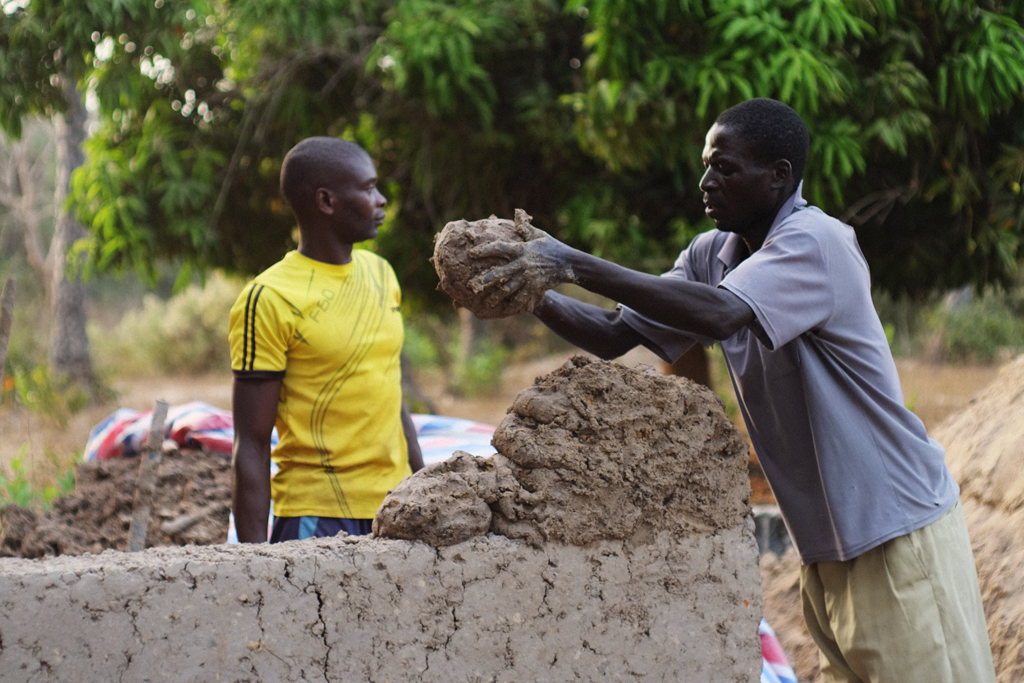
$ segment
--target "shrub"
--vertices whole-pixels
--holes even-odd
[[[0,467],[0,507],[11,504],[26,508],[40,507],[44,510],[49,508],[54,499],[73,490],[75,482],[73,468],[57,474],[53,482],[40,487],[33,483],[25,463],[29,444],[23,444],[17,457],[10,461],[8,468]],[[47,458],[56,465],[57,457],[51,452],[47,452]]]
[[[1000,297],[990,295],[971,304],[951,310],[940,308],[932,313],[932,322],[940,337],[942,350],[946,359],[955,362],[971,361],[989,363],[997,360],[1004,349],[1017,351],[1024,350],[1024,320],[1014,314]]]
[[[419,324],[406,321],[405,328],[405,338],[402,352],[413,368],[419,370],[437,367],[441,362],[441,356],[439,348],[432,336],[427,330],[422,329]]]
[[[88,405],[90,398],[88,394],[80,385],[52,377],[46,364],[39,364],[29,370],[21,366],[14,366],[13,383],[13,394],[16,400],[34,413],[52,418],[62,426],[66,426],[68,417],[79,412]]]
[[[194,285],[165,301],[154,295],[146,295],[141,309],[128,312],[112,330],[93,330],[93,337],[98,363],[123,373],[136,374],[197,374],[218,370],[227,370],[230,366],[230,351],[227,337],[230,309],[243,285],[237,281],[214,273],[203,287]]]
[[[495,389],[501,385],[503,371],[510,354],[506,348],[488,339],[480,341],[472,354],[462,362],[457,364],[451,382],[451,388],[457,393],[463,396],[470,397],[479,396]]]

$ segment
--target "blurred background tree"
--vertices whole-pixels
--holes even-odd
[[[812,145],[803,190],[808,199],[855,226],[878,285],[892,293],[919,296],[931,290],[1009,282],[1021,256],[1024,129],[1024,4],[1017,1],[777,0],[723,0],[716,2],[652,0],[572,0],[568,6],[588,15],[586,90],[567,97],[576,112],[580,146],[613,167],[672,169],[683,175],[683,187],[696,190],[704,132],[718,111],[752,96],[775,97],[793,106],[809,124]]]
[[[81,216],[92,226],[90,253],[98,267],[148,267],[161,256],[202,268],[223,267],[252,274],[275,260],[291,241],[292,219],[275,190],[281,158],[295,141],[312,134],[345,135],[363,143],[377,160],[392,200],[390,222],[377,247],[393,260],[411,294],[432,289],[431,237],[447,220],[528,208],[541,225],[579,246],[646,270],[661,270],[696,231],[706,229],[697,184],[704,133],[719,111],[749,96],[774,96],[793,105],[809,122],[813,144],[805,185],[807,197],[855,225],[880,285],[897,294],[1005,281],[1020,256],[1024,118],[1024,39],[1020,1],[974,2],[698,0],[457,0],[336,0],[298,6],[286,1],[234,0],[185,10],[174,41],[156,45],[148,33],[103,33],[95,42],[110,52],[89,73],[101,103],[101,128],[89,143],[89,161],[75,181]]]
[[[166,38],[175,31],[169,11],[159,12],[164,0],[120,0],[116,2],[83,3],[70,0],[5,0],[0,25],[0,127],[15,141],[22,136],[24,121],[35,115],[49,118],[53,126],[55,172],[52,179],[42,179],[26,165],[24,147],[12,146],[14,153],[7,165],[6,204],[25,232],[28,259],[44,282],[51,314],[48,364],[56,377],[74,381],[96,395],[97,389],[86,332],[86,305],[82,277],[82,254],[75,251],[73,246],[89,234],[70,209],[68,198],[72,174],[84,163],[87,115],[85,97],[94,84],[92,77],[102,50],[97,44],[102,36],[120,36],[143,25],[148,33]],[[44,213],[30,207],[40,205],[39,193],[47,186],[51,187],[52,224],[48,249],[42,247]]]
[[[932,290],[1008,282],[1020,258],[1024,215],[1024,35],[1021,0],[441,0],[323,0],[315,4],[274,0],[164,0],[112,3],[109,18],[82,17],[96,10],[69,7],[49,15],[30,2],[5,2],[5,36],[14,36],[11,19],[54,23],[35,43],[37,55],[75,55],[75,79],[96,95],[96,130],[86,143],[86,162],[73,176],[78,215],[90,230],[84,245],[92,267],[154,275],[157,263],[180,263],[179,286],[216,267],[251,276],[294,247],[293,221],[276,188],[281,159],[294,142],[310,135],[343,135],[364,144],[378,163],[390,216],[374,248],[392,261],[414,310],[451,310],[446,299],[432,291],[437,278],[428,262],[433,236],[448,220],[529,210],[538,225],[580,248],[648,272],[663,271],[696,233],[709,228],[698,189],[704,133],[721,110],[751,96],[776,97],[797,108],[811,129],[812,146],[804,190],[809,199],[855,226],[878,285],[896,295],[920,296]],[[9,130],[28,109],[7,69],[0,113]],[[65,74],[55,67],[35,80],[39,111],[65,111],[49,79]]]

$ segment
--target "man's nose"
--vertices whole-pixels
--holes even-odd
[[[376,190],[376,206],[381,207],[385,206],[387,202],[386,197],[378,190]]]
[[[699,183],[699,187],[702,191],[706,192],[717,187],[717,180],[714,175],[712,169],[709,167],[702,176]]]

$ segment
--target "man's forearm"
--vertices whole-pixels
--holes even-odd
[[[267,526],[270,510],[270,444],[261,445],[241,440],[236,446],[233,460],[232,503],[235,520],[236,531],[240,542],[255,543],[267,541]]]
[[[617,312],[603,309],[548,290],[543,301],[534,308],[533,314],[554,332],[567,341],[584,350],[605,359],[617,358],[644,341],[641,336],[621,320]]]
[[[660,277],[634,271],[566,246],[562,256],[573,275],[573,282],[590,291],[623,304],[651,319],[674,328],[719,340],[727,338],[754,319],[753,311],[736,295],[726,290],[678,278]]]

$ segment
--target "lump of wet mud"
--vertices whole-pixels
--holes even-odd
[[[435,238],[435,248],[432,260],[440,280],[438,289],[451,296],[457,306],[467,308],[481,319],[495,319],[532,311],[544,296],[545,290],[533,288],[528,284],[510,296],[499,287],[474,289],[472,283],[475,278],[495,266],[505,264],[505,260],[499,257],[471,258],[468,252],[474,247],[493,242],[523,242],[529,240],[531,216],[521,209],[515,209],[515,220],[501,219],[493,215],[486,219],[475,221],[462,220],[449,222]]]
[[[606,539],[631,539],[635,543],[649,542],[663,529],[681,536],[705,536],[742,523],[749,511],[750,484],[747,475],[747,448],[716,395],[702,385],[683,378],[662,375],[651,368],[635,369],[578,355],[519,394],[492,441],[499,453],[486,459],[460,453],[403,481],[389,493],[373,524],[378,536],[423,540],[435,546],[451,545],[486,532],[524,539],[534,545],[551,541],[580,546]]]
[[[485,495],[480,492],[492,488],[494,466],[491,462],[458,450],[452,457],[445,461],[424,468],[417,477],[406,480],[401,499],[389,496],[381,506],[373,522],[373,530],[376,535],[413,540],[422,539],[435,546],[450,545],[487,532],[490,527],[492,514]]]

